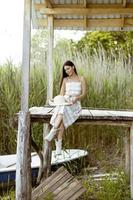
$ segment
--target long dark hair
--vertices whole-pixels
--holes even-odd
[[[69,66],[74,67],[74,72],[78,75],[76,68],[73,62],[69,60],[68,60],[63,64],[62,71],[62,75],[60,84],[60,88],[61,88],[63,80],[65,77],[68,77],[68,75],[65,70],[64,68],[65,66]]]

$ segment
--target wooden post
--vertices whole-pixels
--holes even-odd
[[[51,144],[46,141],[45,140],[44,138],[46,134],[48,134],[50,130],[50,125],[48,124],[44,124],[43,129],[43,159],[40,159],[41,162],[40,163],[39,171],[37,181],[37,185],[41,183],[43,181],[44,181],[45,178],[47,178],[50,172],[51,168],[51,152],[52,154]]]
[[[47,71],[47,98],[46,103],[48,103],[49,99],[51,99],[53,96],[53,41],[54,35],[53,20],[53,16],[48,16],[48,22],[49,38],[47,55],[47,62],[48,66]],[[41,164],[39,168],[39,171],[37,180],[37,184],[38,184],[46,178],[49,174],[51,170],[51,155],[52,153],[51,144],[44,139],[47,134],[49,133],[50,129],[50,125],[48,124],[44,124],[43,129],[43,160],[41,160]]]
[[[30,114],[31,113],[27,112],[28,113],[20,111],[19,114],[18,134],[17,141],[17,155],[16,174],[16,200],[30,200],[31,198],[31,155],[31,151],[30,136],[29,131],[30,133]]]
[[[130,130],[128,127],[125,131],[124,143],[125,145],[125,171],[128,176],[130,172]]]
[[[24,3],[24,15],[23,36],[23,48],[22,69],[22,82],[21,103],[21,111],[19,114],[19,125],[18,129],[17,148],[17,159],[16,178],[16,200],[31,200],[31,156],[30,131],[30,114],[28,110],[29,108],[29,80],[30,60],[30,50],[31,30],[31,0],[25,0]]]
[[[133,122],[130,128],[130,186],[131,196],[131,200],[133,200]]]
[[[53,43],[54,35],[53,20],[53,16],[48,16],[48,25],[49,37],[48,44],[47,61],[48,65],[47,76],[47,101],[53,97]]]
[[[48,22],[49,38],[48,55],[48,60],[47,60],[48,65],[47,80],[47,102],[48,104],[48,100],[52,98],[53,96],[53,45],[54,33],[53,16],[48,16]],[[45,136],[49,133],[50,129],[50,125],[46,124],[45,123],[43,130],[43,144],[44,160],[44,167],[45,171],[44,174],[44,178],[47,177],[51,170],[51,155],[52,153],[51,144],[47,142],[44,140]]]

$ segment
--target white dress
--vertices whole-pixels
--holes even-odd
[[[71,105],[59,105],[55,107],[54,112],[51,118],[50,123],[51,124],[54,126],[54,124],[56,117],[58,114],[62,114],[63,115],[63,119],[64,127],[66,128],[72,124],[77,120],[80,115],[81,111],[81,105],[80,101],[77,101],[77,102]],[[65,95],[64,95],[66,99],[70,99],[77,96],[81,94],[81,82],[76,82],[76,81],[74,82],[66,82],[66,90]]]

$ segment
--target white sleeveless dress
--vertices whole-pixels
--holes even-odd
[[[66,128],[72,124],[77,120],[80,115],[81,111],[82,110],[80,101],[77,101],[77,102],[71,105],[59,105],[55,107],[54,112],[51,118],[50,123],[51,124],[54,126],[54,124],[56,117],[58,114],[62,114],[63,115],[63,119],[64,127]],[[66,82],[66,91],[64,97],[65,95],[66,100],[68,100],[81,94],[81,82],[76,82],[77,81],[73,82]]]

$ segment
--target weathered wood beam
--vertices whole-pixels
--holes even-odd
[[[44,8],[40,9],[40,12],[45,15],[85,15],[89,16],[94,15],[114,14],[118,14],[123,15],[133,14],[133,8],[111,8],[113,9],[109,8],[62,8],[64,9],[58,8],[52,8],[54,9],[46,8],[42,9]]]
[[[89,28],[94,27],[132,27],[133,25],[133,18],[122,18],[120,19],[84,19],[86,20],[82,19],[54,19],[54,26],[55,28],[60,27],[83,27],[85,26]],[[47,20],[48,19],[41,19],[37,20],[38,27],[39,26],[44,27],[48,25]]]
[[[104,9],[108,8],[112,9],[117,8],[121,8],[125,7],[125,4],[127,8],[133,8],[133,3],[126,3],[125,0],[123,0],[123,3],[121,4],[90,4],[86,3],[86,8],[95,8],[93,9],[98,8],[106,8]],[[70,8],[68,9],[73,8],[83,8],[85,7],[83,2],[83,4],[53,4],[52,2],[52,7],[55,8],[61,8],[59,9],[64,8]],[[34,4],[35,9],[39,11],[41,9],[46,8],[46,4],[45,3],[43,4]]]
[[[23,47],[22,68],[22,80],[21,101],[21,110],[19,114],[19,124],[18,128],[17,145],[17,157],[16,176],[16,200],[31,200],[31,156],[30,125],[30,114],[28,110],[29,110],[29,85],[30,57],[30,53],[31,33],[31,7],[32,1],[30,0],[25,0],[24,3],[24,15],[23,36]]]
[[[30,114],[28,111],[27,113],[22,111],[20,111],[19,116],[18,132],[17,141],[17,149],[16,174],[16,200],[31,200],[31,153],[30,134]]]

